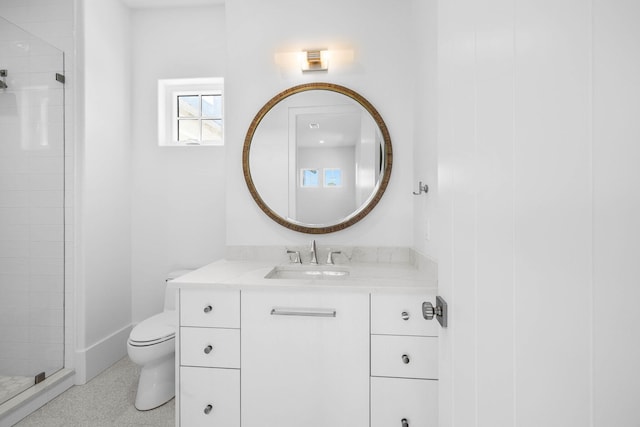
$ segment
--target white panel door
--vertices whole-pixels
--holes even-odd
[[[268,292],[242,291],[242,352],[241,369],[242,427],[263,427],[267,426],[288,427],[369,427],[369,299],[367,294],[334,293],[311,291],[290,291],[282,292],[272,290]]]

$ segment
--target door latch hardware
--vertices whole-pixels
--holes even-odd
[[[447,319],[448,315],[447,304],[445,300],[442,297],[438,296],[436,298],[436,304],[435,308],[431,302],[423,302],[422,306],[422,310],[423,316],[426,320],[432,320],[435,316],[438,321],[442,327],[447,327]]]

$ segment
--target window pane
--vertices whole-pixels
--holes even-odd
[[[222,120],[202,120],[202,141],[210,141],[212,140],[217,141],[222,141]]]
[[[222,118],[222,95],[202,95],[202,113],[203,117],[207,117]]]
[[[195,95],[196,96],[178,96],[178,117],[199,117],[200,113],[199,96]]]
[[[199,120],[190,120],[178,120],[178,141],[184,141],[193,140],[200,141],[200,137]]]
[[[318,187],[319,183],[319,174],[317,169],[301,169],[301,187]]]
[[[341,169],[324,169],[324,187],[338,187],[342,186],[342,178]]]

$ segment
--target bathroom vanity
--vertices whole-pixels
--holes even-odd
[[[179,325],[176,342],[176,423],[182,427],[207,426],[234,427],[421,427],[437,425],[438,327],[436,320],[425,320],[422,314],[422,302],[429,301],[435,305],[435,283],[426,283],[412,267],[403,265],[357,265],[341,266],[275,265],[264,262],[227,261],[222,260],[181,277],[172,284],[178,288]]]
[[[262,257],[247,257],[240,261],[223,260],[201,268],[172,282],[178,289],[179,326],[176,335],[176,422],[181,427],[418,427],[437,426],[438,326],[428,305],[423,314],[423,303],[436,304],[436,283],[416,268],[407,255],[404,262],[393,262],[395,248],[376,248],[377,261],[369,260],[369,248],[329,249],[319,258],[314,240],[308,252],[280,247],[280,254],[294,255],[287,264],[247,261]],[[272,97],[256,115],[248,129],[243,148],[242,165],[247,188],[258,206],[271,220],[295,232],[312,234],[334,233],[358,223],[373,210],[385,192],[392,169],[393,151],[389,131],[377,109],[362,96],[349,88],[329,83],[309,83],[292,87]],[[350,261],[345,265],[334,265],[334,254]],[[440,306],[439,320],[446,319]],[[316,148],[317,143],[332,142]]]

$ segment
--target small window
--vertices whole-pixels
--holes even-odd
[[[342,187],[342,174],[341,169],[337,168],[324,168],[324,178],[323,187]]]
[[[158,98],[159,104],[158,119],[159,145],[164,146],[177,146],[224,145],[224,136],[223,113],[224,109],[223,90],[223,78],[208,78],[206,79],[181,79],[159,80],[158,87]]]
[[[217,142],[222,141],[222,94],[197,94],[181,95],[177,94],[176,140],[178,143],[201,142]]]
[[[319,186],[319,173],[318,169],[301,169],[300,178],[301,176],[301,182],[300,186],[303,188],[313,188]]]

